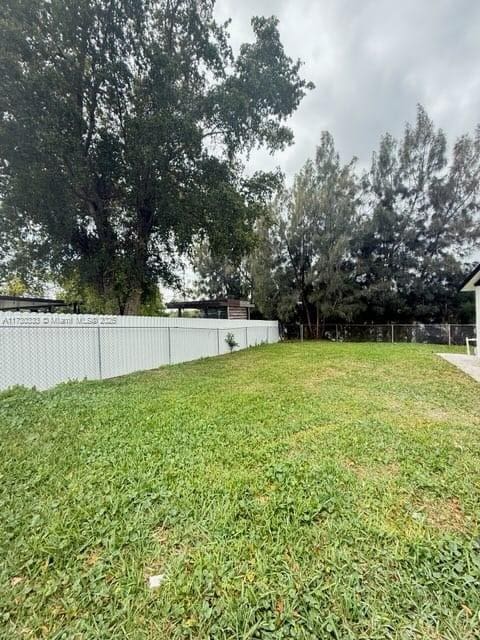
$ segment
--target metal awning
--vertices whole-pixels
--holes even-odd
[[[214,308],[237,307],[252,308],[255,306],[248,301],[236,299],[211,299],[209,300],[179,301],[172,301],[166,304],[166,307],[170,309],[201,309]]]
[[[77,305],[77,302],[69,303],[63,300],[38,297],[29,297],[5,295],[0,295],[0,311],[49,311],[55,308],[74,306],[74,309]]]

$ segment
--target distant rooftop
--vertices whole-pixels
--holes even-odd
[[[237,307],[254,308],[253,304],[247,301],[238,299],[208,299],[206,300],[182,301],[172,301],[166,304],[167,308],[178,309],[178,308],[185,309],[200,309],[214,307]]]
[[[210,300],[176,301],[172,301],[165,306],[170,309],[178,309],[178,315],[181,316],[182,310],[191,309],[198,310],[202,312],[203,317],[214,318],[243,319],[250,319],[250,309],[255,306],[248,301],[237,299],[208,299]]]
[[[66,307],[73,307],[74,311],[77,311],[77,302],[69,303],[63,300],[39,297],[30,297],[6,295],[0,295],[0,311],[45,311],[50,312],[57,308]]]

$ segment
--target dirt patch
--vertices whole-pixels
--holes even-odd
[[[422,633],[421,637],[427,640],[446,640],[446,636],[443,635],[432,626],[430,625],[422,625],[420,632]]]
[[[318,441],[316,436],[317,436],[329,429],[330,425],[323,424],[325,425],[318,425],[297,430],[289,434],[289,435],[282,439],[285,442],[292,445],[304,443],[311,441],[317,443]]]
[[[346,372],[335,368],[326,367],[317,374],[313,376],[308,377],[304,379],[302,384],[303,388],[310,391],[314,391],[319,390],[322,384],[329,381],[337,378],[346,376]]]
[[[10,582],[12,587],[14,587],[24,582],[25,578],[22,576],[15,576],[11,578]]]
[[[144,566],[143,571],[143,577],[144,581],[148,583],[151,576],[165,575],[165,566],[163,562],[157,561],[153,561]]]
[[[431,526],[443,531],[460,532],[466,531],[467,523],[467,519],[463,511],[461,504],[457,498],[452,498],[448,499],[443,499],[429,500],[423,503],[419,508],[425,515],[427,523]]]
[[[422,407],[420,415],[430,423],[447,423],[452,426],[456,424],[461,425],[467,421],[473,425],[480,425],[480,420],[476,416],[472,416],[464,407],[457,406],[453,409],[444,409],[440,407],[433,407],[430,406],[426,407]]]
[[[198,547],[203,547],[208,539],[203,533],[199,533],[196,540],[187,539],[183,539],[171,528],[163,524],[152,531],[152,536],[160,546],[158,551],[147,564],[146,571],[151,573],[154,569],[159,573],[163,573],[162,570],[167,563],[181,556],[186,559],[192,555]]]
[[[260,492],[256,493],[255,498],[258,504],[263,505],[267,504],[271,499],[274,493],[276,488],[274,482],[268,482],[265,486]]]
[[[102,549],[98,547],[96,547],[89,550],[89,551],[85,558],[85,563],[88,567],[92,567],[95,566],[100,559],[102,554]]]
[[[398,476],[400,472],[400,467],[398,463],[387,463],[383,464],[363,465],[348,458],[344,463],[345,467],[354,474],[357,478],[361,480],[387,478],[392,478]]]
[[[293,574],[299,574],[301,570],[300,566],[296,559],[294,558],[290,549],[287,549],[284,554],[284,558],[285,562]]]
[[[452,422],[452,416],[451,412],[446,410],[439,407],[430,407],[423,412],[424,416],[429,420],[436,422]]]
[[[152,535],[156,541],[162,544],[166,543],[169,537],[169,528],[164,525],[160,525],[154,530]]]

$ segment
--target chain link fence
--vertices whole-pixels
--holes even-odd
[[[368,342],[413,343],[455,345],[466,345],[466,338],[476,338],[475,324],[334,324],[328,324],[318,327],[296,323],[280,325],[281,337],[286,340],[310,340],[321,339],[335,341]]]

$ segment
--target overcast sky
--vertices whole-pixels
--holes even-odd
[[[387,131],[400,136],[406,121],[414,120],[416,104],[421,101],[437,125],[445,129],[450,145],[459,134],[472,131],[480,119],[480,0],[217,0],[216,13],[220,21],[231,17],[231,42],[236,50],[241,42],[253,39],[250,20],[253,15],[276,15],[280,21],[281,39],[289,56],[304,60],[303,76],[315,83],[316,88],[305,97],[290,123],[295,135],[295,144],[284,152],[271,157],[263,153],[254,154],[250,162],[250,168],[266,169],[278,166],[291,178],[308,157],[312,157],[321,132],[326,129],[332,133],[344,162],[356,155],[363,166],[369,165],[372,151],[377,146],[380,135]]]
[[[304,61],[301,74],[317,86],[303,100],[290,121],[295,137],[294,144],[285,151],[271,156],[263,152],[253,153],[247,168],[268,170],[279,166],[290,180],[308,158],[313,156],[323,130],[331,131],[344,162],[356,156],[361,167],[369,167],[372,151],[377,147],[381,135],[388,131],[399,138],[407,121],[414,122],[417,103],[422,103],[437,126],[445,130],[450,147],[457,136],[472,131],[480,121],[480,0],[217,0],[216,15],[219,22],[232,18],[230,29],[232,45],[237,52],[240,43],[254,39],[250,21],[253,15],[278,16],[282,41],[289,56]],[[191,283],[192,273],[187,268],[187,282]],[[480,250],[471,258],[480,260]]]

